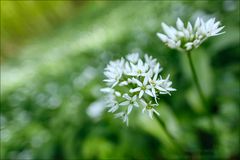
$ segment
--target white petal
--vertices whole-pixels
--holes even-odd
[[[156,81],[157,80],[159,71],[154,74],[153,81]]]
[[[105,79],[102,81],[110,83],[113,83],[117,80],[113,79]]]
[[[123,97],[124,98],[128,100],[131,100],[131,98],[128,94],[124,94]]]
[[[129,101],[125,101],[119,104],[121,106],[126,106],[130,104],[130,102]]]
[[[143,69],[144,73],[145,72],[149,69],[149,65],[146,63],[145,62]]]
[[[131,70],[130,66],[128,62],[126,62],[125,65],[125,73],[128,74],[132,71]]]
[[[213,31],[213,35],[218,35],[223,33],[225,32],[219,33],[217,32],[219,32],[226,26],[223,26]]]
[[[141,98],[143,96],[144,92],[142,89],[139,94],[139,98]]]
[[[115,91],[115,95],[118,97],[122,96],[121,95],[121,93],[117,91]]]
[[[206,26],[207,30],[211,30],[211,29],[214,24],[215,18],[213,18],[209,19],[206,23]]]
[[[176,46],[179,47],[180,47],[181,43],[180,39],[178,42],[177,40]]]
[[[115,91],[111,88],[103,88],[99,90],[102,92],[105,93],[113,93]]]
[[[166,90],[171,91],[176,91],[176,89],[174,88],[169,88]]]
[[[126,81],[122,81],[124,82],[119,83],[119,86],[123,86],[128,85],[128,82]]]
[[[199,16],[195,22],[194,29],[197,29],[200,25],[200,19]]]
[[[126,56],[126,57],[129,61],[133,63],[137,63],[137,62],[139,59],[139,54],[137,53],[133,53]]]
[[[157,35],[164,43],[167,42],[168,38],[167,36],[161,33],[157,33]]]
[[[169,39],[167,44],[168,46],[168,47],[172,48],[176,48],[176,44],[175,41],[174,41],[171,39]]]
[[[143,62],[140,58],[138,61],[138,64],[137,64],[140,69],[143,65]]]
[[[150,69],[145,76],[146,78],[146,76],[151,77],[153,76],[153,71],[154,70]],[[150,78],[149,79],[150,81]]]
[[[215,23],[212,28],[213,30],[217,29],[220,24],[220,21],[219,21]]]
[[[180,30],[182,30],[184,28],[184,24],[180,18],[178,18],[176,24],[177,28]]]
[[[128,107],[127,114],[128,114],[132,111],[133,105],[129,105]]]
[[[183,30],[183,31],[185,38],[189,39],[190,37],[190,32],[186,29]]]
[[[191,50],[193,45],[193,43],[191,42],[189,42],[185,44],[186,50]]]
[[[197,39],[193,41],[193,45],[196,47],[200,44],[200,40]]]
[[[134,89],[130,89],[129,92],[132,93],[140,91],[141,89],[142,88],[138,87]]]
[[[153,96],[156,97],[156,93],[154,88],[152,86],[151,91]]]
[[[148,110],[149,117],[152,119],[153,119],[153,114],[152,110]]]
[[[168,74],[166,80],[169,80],[170,76],[170,74]]]
[[[222,32],[218,33],[211,36],[217,36],[225,33],[226,32]]]
[[[136,102],[134,102],[134,106],[137,107],[139,107],[139,104]]]
[[[146,90],[145,92],[152,97],[154,97],[154,96],[150,90]]]
[[[174,36],[174,38],[177,33],[177,30],[173,27],[171,25],[170,30],[171,28],[171,32]]]
[[[160,94],[171,94],[169,92],[165,91],[160,91]]]
[[[123,116],[124,114],[124,112],[118,112],[120,113],[115,114],[115,118],[118,118]]]
[[[153,108],[152,110],[159,116],[160,115],[159,112],[158,112]]]
[[[107,111],[113,113],[119,108],[119,107],[120,106],[116,105],[112,107]]]
[[[127,81],[129,83],[133,83],[133,80],[130,78],[128,78]]]
[[[177,34],[177,36],[182,37],[184,37],[184,33],[182,31],[178,31]]]
[[[146,85],[149,79],[148,76],[145,76],[143,83],[144,87]]]
[[[154,87],[160,91],[166,91],[163,87],[159,86],[156,86]]]
[[[134,78],[132,79],[134,83],[135,83],[139,86],[142,86],[142,83],[137,79]]]
[[[140,101],[144,107],[144,109],[147,105],[147,103],[142,99],[140,99]]]
[[[167,34],[172,31],[170,29],[169,26],[164,23],[161,23],[163,29],[166,34]]]
[[[170,27],[164,23],[162,23],[162,27],[164,31],[168,36],[170,38],[174,40],[176,39],[176,35],[175,37],[174,32],[176,32],[176,30]]]
[[[132,97],[132,101],[136,101],[137,97],[136,95]]]
[[[202,19],[200,20],[201,24],[200,26],[202,26],[200,28],[202,33],[206,34],[206,26],[203,20]]]
[[[123,122],[125,122],[128,127],[128,115],[126,113],[123,118]]]
[[[188,22],[187,27],[188,30],[191,34],[192,30],[192,26],[190,22]]]
[[[118,83],[118,81],[116,81],[112,86],[112,88],[116,86]]]

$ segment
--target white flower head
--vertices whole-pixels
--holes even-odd
[[[189,51],[195,48],[198,48],[206,39],[210,37],[219,35],[224,33],[225,32],[221,32],[224,27],[225,26],[220,26],[220,22],[219,21],[215,22],[215,18],[212,18],[205,22],[201,18],[197,18],[194,25],[192,25],[189,21],[186,26],[185,26],[183,22],[179,17],[176,22],[176,28],[175,28],[164,23],[162,23],[162,27],[165,34],[161,33],[157,33],[157,35],[163,43],[164,42],[168,47],[172,48],[187,51]]]
[[[110,62],[105,69],[104,74],[107,78],[103,81],[106,82],[107,87],[100,90],[106,95],[106,105],[109,109],[108,112],[114,113],[116,118],[120,118],[128,125],[129,120],[128,117],[134,110],[138,110],[138,108],[142,108],[143,111],[147,110],[151,119],[154,113],[158,115],[160,114],[154,109],[158,106],[158,102],[161,94],[171,94],[169,93],[176,90],[171,87],[172,83],[169,79],[169,76],[164,80],[160,74],[162,70],[161,64],[157,62],[157,60],[145,54],[143,59],[141,59],[138,53],[128,54],[125,58]]]

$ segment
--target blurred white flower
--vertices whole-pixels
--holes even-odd
[[[162,27],[165,34],[159,33],[157,33],[157,35],[160,39],[161,41],[165,43],[168,47],[186,51],[189,51],[200,46],[200,44],[204,42],[208,37],[216,36],[224,33],[226,32],[221,32],[224,27],[225,26],[220,26],[220,22],[219,21],[215,22],[215,18],[212,18],[205,22],[201,18],[197,18],[194,25],[192,25],[189,21],[185,27],[184,24],[180,18],[178,18],[176,24],[176,28],[175,28],[164,23],[162,23]]]
[[[172,83],[169,79],[169,75],[166,79],[163,79],[160,73],[162,69],[161,65],[157,61],[157,60],[145,54],[144,56],[144,60],[140,59],[139,53],[134,53],[126,56],[126,58],[121,58],[120,60],[112,61],[108,64],[106,68],[104,73],[107,78],[103,81],[106,82],[107,87],[100,90],[106,95],[106,107],[111,108],[107,111],[113,113],[117,112],[115,115],[116,118],[121,118],[128,126],[128,117],[133,110],[139,108],[143,108],[143,111],[147,110],[149,114],[150,118],[152,118],[153,113],[160,114],[154,109],[158,106],[158,102],[161,94],[170,94],[171,91],[175,91],[175,89],[171,87]],[[151,103],[153,99],[155,103]]]
[[[104,108],[105,104],[103,100],[97,100],[99,101],[94,101],[96,102],[91,103],[87,110],[87,114],[92,118],[94,119],[98,119],[102,114],[102,113],[105,108],[105,106]]]

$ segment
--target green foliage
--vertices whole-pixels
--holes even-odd
[[[231,10],[224,2],[212,2],[208,3],[203,1],[191,2],[172,1],[154,2],[106,2],[88,2],[84,7],[73,19],[43,38],[37,38],[23,48],[15,59],[10,59],[1,65],[1,113],[0,117],[1,125],[1,159],[137,159],[192,159],[196,158],[205,159],[222,159],[239,158],[239,83],[238,79],[239,73],[239,18],[232,22],[232,16],[239,16],[239,2],[233,1],[235,9]],[[89,116],[89,106],[96,104],[103,97],[99,90],[103,85],[103,69],[109,60],[116,59],[133,51],[138,51],[142,53],[147,53],[157,58],[167,73],[171,73],[174,88],[178,90],[170,96],[164,96],[158,110],[162,121],[161,127],[156,120],[152,120],[139,113],[134,113],[130,118],[130,126],[126,127],[120,120],[115,118],[104,110],[100,117],[96,118]],[[209,110],[213,118],[214,130],[210,127],[211,121],[204,111],[192,80],[186,55],[167,49],[156,36],[156,32],[161,31],[161,21],[173,24],[178,16],[187,21],[195,12],[208,14],[214,16],[226,26],[226,34],[210,39],[199,48],[193,52],[193,58],[203,91],[207,96],[209,104]]]

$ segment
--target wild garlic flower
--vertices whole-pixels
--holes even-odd
[[[108,108],[108,112],[114,113],[116,118],[121,118],[128,126],[128,117],[133,110],[138,109],[142,109],[142,112],[148,111],[147,112],[151,119],[154,113],[159,114],[156,109],[157,108],[161,93],[162,94],[170,94],[171,91],[175,91],[175,89],[171,87],[172,83],[169,79],[169,74],[166,79],[163,79],[160,73],[162,70],[161,64],[157,62],[157,60],[146,54],[144,55],[144,59],[141,59],[138,53],[132,53],[123,58],[110,62],[105,69],[104,74],[107,78],[103,80],[106,82],[107,87],[100,90],[106,94],[106,104]]]
[[[184,24],[180,18],[178,18],[176,24],[176,28],[175,28],[164,23],[162,23],[162,27],[165,34],[159,33],[157,33],[157,35],[160,39],[161,41],[165,43],[168,47],[185,51],[189,51],[195,48],[197,48],[209,37],[215,36],[225,33],[223,32],[219,32],[225,27],[223,26],[220,27],[220,23],[219,21],[215,22],[215,18],[212,18],[205,22],[201,18],[197,18],[195,22],[194,27],[189,21],[185,27]]]

